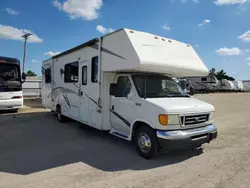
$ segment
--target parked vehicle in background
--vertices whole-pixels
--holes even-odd
[[[20,63],[18,59],[6,57],[1,57],[0,55],[0,110],[12,110],[16,111],[23,106],[22,82],[21,75],[20,67]]]
[[[234,81],[225,80],[227,79],[224,79],[220,80],[216,88],[220,91],[234,91],[236,88],[233,82]]]
[[[189,97],[172,77],[203,76],[208,74],[208,70],[191,45],[143,32],[126,29],[121,29],[103,37],[94,39],[44,61],[42,67],[42,100],[44,106],[56,112],[58,121],[62,122],[67,117],[98,129],[107,131],[111,134],[134,143],[138,152],[142,157],[151,158],[159,151],[167,149],[198,147],[216,138],[217,130],[213,123],[214,117],[214,107],[208,103]]]
[[[244,91],[244,89],[242,81],[232,81],[232,82],[234,85],[234,90],[236,91],[240,91],[238,92]]]
[[[218,80],[215,76],[211,76],[207,75],[209,76],[195,77],[186,77],[187,80],[192,83],[193,88],[195,91],[196,92],[213,92],[216,88],[217,86],[219,81]],[[190,85],[189,86],[190,88]]]

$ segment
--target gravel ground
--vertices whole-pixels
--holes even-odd
[[[182,151],[163,154],[152,160],[146,160],[138,156],[130,143],[114,137],[104,132],[100,132],[74,122],[70,122],[63,124],[57,123],[56,117],[49,112],[43,109],[30,108],[22,110],[22,114],[0,114],[0,188],[32,188],[51,187],[56,188],[65,187],[69,188],[78,187],[93,187],[98,188],[125,187],[129,188],[142,187],[161,187],[175,188],[179,187],[188,188],[208,188],[212,187],[221,188],[250,187],[250,94],[243,93],[233,94],[220,94],[198,95],[196,97],[216,105],[216,123],[219,134],[217,139],[209,144],[205,144],[202,149],[190,151]]]

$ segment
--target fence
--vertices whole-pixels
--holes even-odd
[[[34,77],[35,78],[31,77],[28,77],[25,82],[24,82],[22,86],[23,88],[23,94],[24,98],[40,98],[41,96],[41,81],[42,83],[41,79]]]

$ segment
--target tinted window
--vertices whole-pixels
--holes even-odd
[[[126,76],[120,76],[117,81],[117,90],[118,90],[116,98],[117,97],[128,97],[126,96],[130,93],[131,87],[131,83],[128,77]]]
[[[65,82],[78,82],[78,71],[79,63],[78,61],[76,62],[70,63],[65,65],[64,78]]]
[[[93,56],[91,63],[91,80],[93,83],[97,83],[98,81],[98,56],[94,57]]]
[[[83,66],[82,69],[82,85],[87,85],[87,66]]]
[[[51,69],[47,69],[46,71],[45,69],[45,83],[51,83]]]
[[[207,79],[208,78],[205,77],[201,78],[201,81],[207,81]]]

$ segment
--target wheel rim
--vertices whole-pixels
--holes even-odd
[[[138,137],[138,145],[141,151],[145,153],[148,153],[150,151],[151,147],[151,142],[150,138],[147,134],[143,132],[144,133],[140,133]]]

